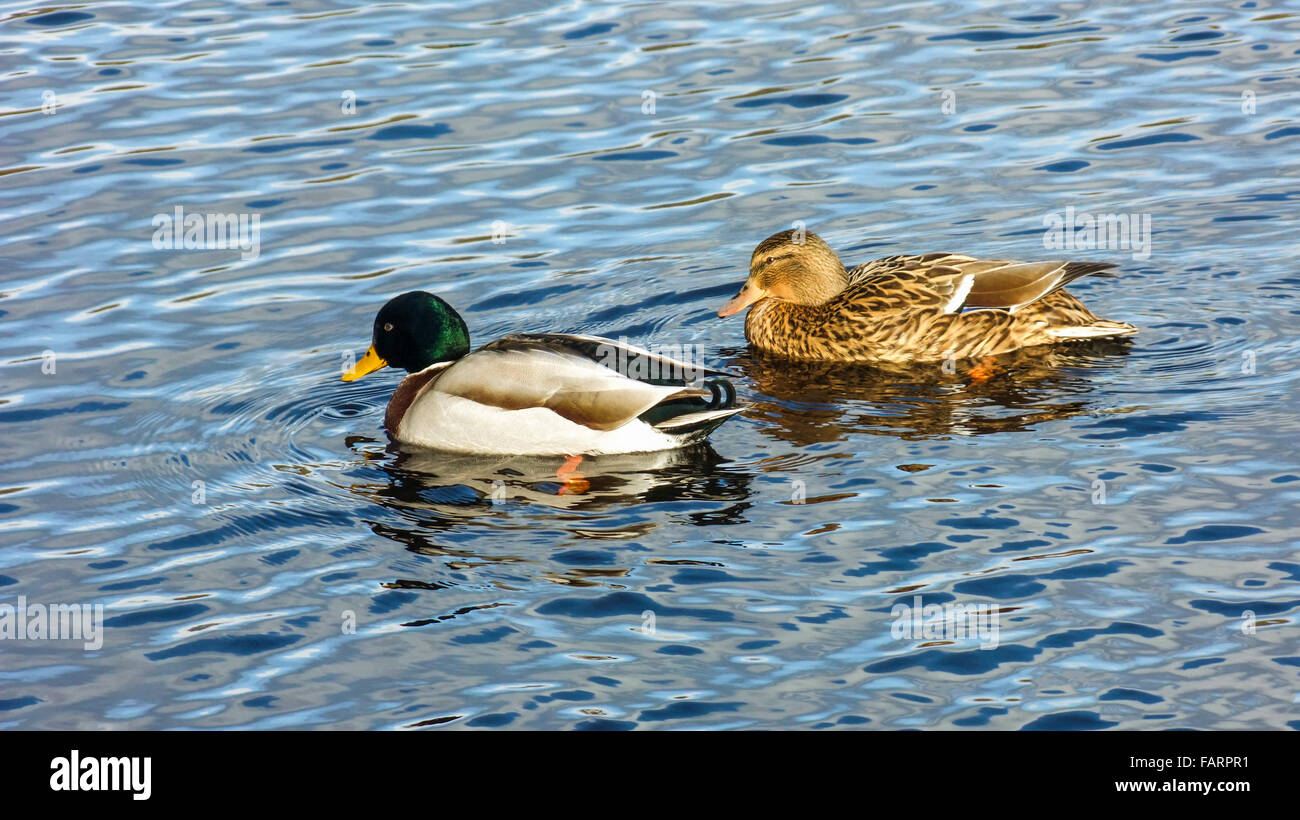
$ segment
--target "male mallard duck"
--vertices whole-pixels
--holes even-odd
[[[846,270],[835,252],[816,234],[784,231],[766,238],[752,253],[749,277],[739,293],[717,312],[726,317],[752,304],[745,321],[746,338],[759,351],[791,359],[852,361],[860,363],[926,361],[992,356],[1025,347],[1069,340],[1134,334],[1136,326],[1098,318],[1062,287],[1084,275],[1112,276],[1107,263],[989,261],[948,253],[886,257]]]
[[[341,378],[350,382],[389,364],[411,373],[398,386],[386,407],[385,426],[391,437],[400,442],[455,452],[533,455],[561,455],[650,452],[696,443],[740,409],[727,373],[672,359],[631,345],[591,336],[558,334],[513,334],[470,352],[468,327],[454,309],[436,295],[418,291],[397,296],[383,306],[375,319],[370,350]],[[693,383],[702,376],[716,377],[698,384]]]

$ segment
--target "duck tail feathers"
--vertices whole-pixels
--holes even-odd
[[[743,405],[715,410],[706,410],[681,414],[665,420],[654,425],[656,430],[693,441],[703,439],[729,418],[745,409]]]
[[[1132,335],[1138,333],[1138,328],[1133,325],[1122,322],[1099,319],[1087,325],[1056,327],[1047,329],[1047,333],[1054,338],[1062,340],[1085,339]]]

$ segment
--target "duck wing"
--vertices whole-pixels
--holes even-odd
[[[663,356],[630,345],[596,337],[555,334],[515,334],[495,341],[461,358],[439,375],[432,389],[505,410],[544,407],[573,422],[597,430],[614,430],[661,406],[670,411],[669,416],[720,408],[723,403],[734,402],[734,390],[691,384],[702,375],[723,373]]]
[[[584,357],[636,380],[654,384],[690,384],[706,377],[739,378],[738,374],[722,369],[710,368],[667,355],[669,351],[685,357],[689,352],[679,346],[668,346],[665,353],[656,353],[635,345],[602,337],[578,334],[512,334],[488,345],[483,349],[492,349],[499,345],[512,347],[533,346]]]
[[[1087,275],[1114,277],[1109,263],[1053,261],[1043,262],[1017,262],[997,260],[982,260],[955,254],[934,253],[925,255],[887,257],[858,267],[848,273],[854,289],[891,291],[914,307],[935,306],[948,313],[958,312],[963,309],[998,308],[1013,312],[1061,289],[1074,280]]]
[[[1107,263],[1065,261],[1031,262],[1015,262],[973,260],[952,265],[971,278],[971,285],[962,304],[963,308],[1003,308],[1012,312],[1060,290],[1076,279],[1090,275],[1109,277],[1116,276],[1109,270],[1116,266]]]

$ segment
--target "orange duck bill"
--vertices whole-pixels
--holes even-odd
[[[743,309],[767,296],[768,292],[756,286],[751,281],[747,281],[738,294],[722,306],[718,311],[718,317],[724,317],[729,316]]]

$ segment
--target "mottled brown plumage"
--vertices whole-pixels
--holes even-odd
[[[1098,318],[1062,287],[1085,275],[1113,276],[1110,264],[1081,262],[1013,262],[984,260],[948,253],[886,257],[846,270],[833,250],[817,235],[785,231],[765,239],[752,254],[749,278],[739,294],[718,313],[726,316],[752,304],[745,322],[746,337],[754,348],[771,355],[800,360],[833,360],[863,363],[925,361],[982,357],[1060,341],[1132,334],[1138,331],[1133,325]]]

